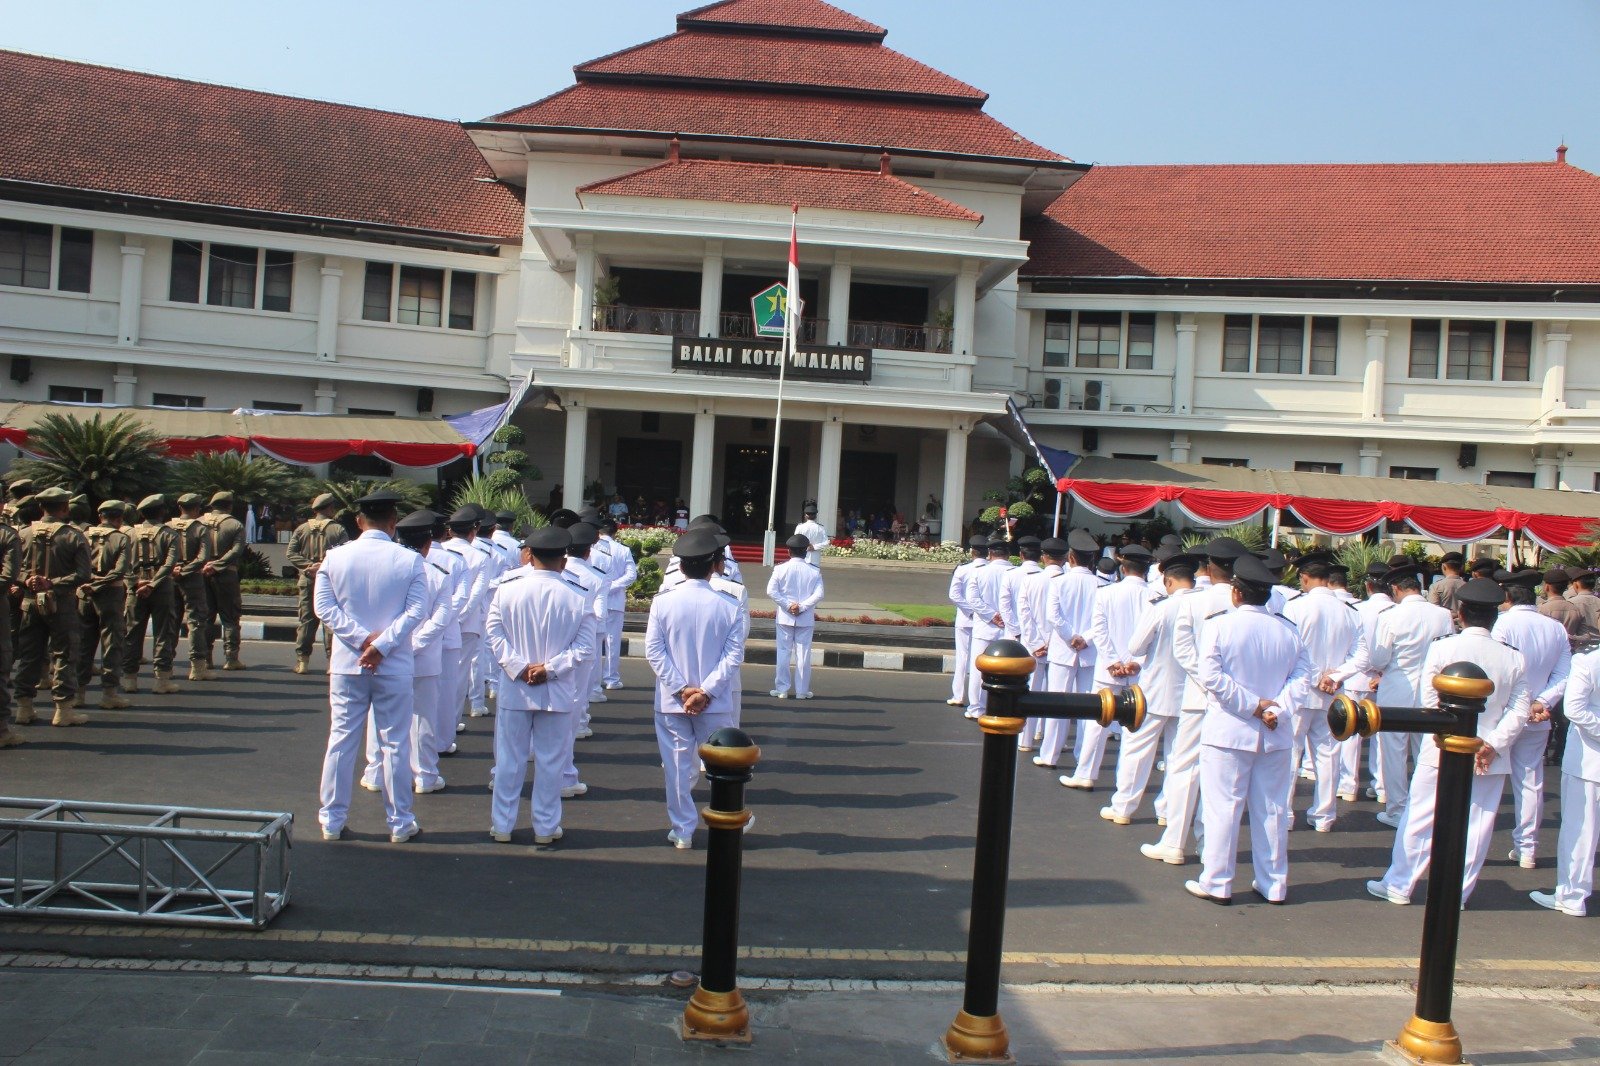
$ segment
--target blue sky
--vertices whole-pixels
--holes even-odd
[[[1600,4],[1592,0],[1274,0],[1148,0],[846,0],[840,6],[889,28],[888,45],[987,90],[990,112],[1035,141],[1083,161],[1108,163],[1549,159],[1564,136],[1574,164],[1600,170]],[[273,4],[0,0],[8,47],[204,80],[448,118],[473,119],[530,101],[570,84],[573,64],[670,32],[674,15],[698,0],[525,0],[428,2],[417,0],[274,0]]]

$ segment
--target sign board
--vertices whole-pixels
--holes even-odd
[[[746,377],[777,378],[783,343],[776,339],[754,338],[711,338],[678,336],[673,338],[671,364],[672,370]],[[871,380],[872,350],[868,348],[807,344],[801,344],[790,358],[785,374],[786,380],[828,382],[867,383]]]
[[[753,296],[751,302],[755,332],[758,337],[780,338],[784,336],[789,308],[789,298],[786,286],[780,283],[775,283]]]

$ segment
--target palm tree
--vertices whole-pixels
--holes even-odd
[[[259,501],[274,504],[306,504],[314,494],[313,481],[275,459],[248,456],[233,452],[199,453],[171,464],[166,483],[168,492],[175,495],[192,492],[207,498],[219,491],[232,491],[240,501]]]
[[[403,498],[396,508],[404,514],[431,505],[433,496],[422,486],[406,479],[372,479],[357,478],[342,480],[329,480],[318,482],[312,488],[313,493],[331,493],[339,503],[338,517],[342,519],[356,511],[356,500],[381,488],[386,488],[398,494]]]
[[[88,498],[91,510],[106,499],[136,500],[160,487],[165,472],[164,439],[126,411],[107,418],[99,412],[88,418],[75,415],[46,414],[28,432],[27,450],[36,457],[17,460],[11,467],[14,475],[33,479],[38,487],[59,487]]]
[[[451,513],[469,503],[476,504],[491,512],[510,511],[516,516],[514,525],[517,531],[543,527],[548,524],[546,517],[533,509],[520,487],[508,488],[498,484],[491,475],[471,478],[459,485],[449,502]]]

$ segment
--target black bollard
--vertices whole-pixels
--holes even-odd
[[[1048,717],[1121,722],[1126,728],[1137,729],[1144,719],[1144,696],[1137,688],[1088,694],[1030,693],[1028,686],[1036,661],[1017,641],[999,640],[990,643],[976,661],[988,700],[987,713],[977,721],[984,734],[968,948],[963,1005],[942,1039],[951,1063],[1010,1063],[1009,1037],[998,1007],[1016,772],[1017,740],[1027,717]]]
[[[1415,1013],[1387,1048],[1409,1063],[1454,1064],[1462,1062],[1462,1046],[1451,1017],[1471,791],[1476,755],[1484,744],[1476,735],[1478,718],[1495,686],[1476,664],[1461,662],[1449,666],[1433,679],[1440,705],[1438,711],[1424,708],[1380,708],[1370,702],[1338,698],[1329,711],[1329,726],[1337,739],[1380,732],[1433,733],[1441,751],[1427,896],[1420,953]]]
[[[750,736],[735,728],[723,728],[715,733],[697,750],[711,782],[710,804],[700,812],[709,831],[700,982],[683,1013],[679,1034],[685,1040],[750,1044],[749,1010],[737,986],[737,965],[743,829],[752,817],[744,805],[744,789],[761,754]]]

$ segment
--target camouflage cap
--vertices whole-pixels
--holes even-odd
[[[235,496],[231,491],[223,490],[213,494],[209,501],[209,505],[232,505],[235,501]]]
[[[96,509],[98,514],[106,514],[111,513],[122,514],[126,506],[121,500],[109,499],[100,503]]]
[[[19,500],[32,494],[35,484],[33,479],[23,477],[11,482],[8,489],[9,494],[15,499]]]
[[[337,498],[331,493],[325,493],[320,494],[313,499],[311,506],[313,510],[321,510],[329,506],[337,504]]]
[[[166,501],[164,496],[157,494],[152,494],[141,500],[137,506],[137,509],[142,512],[164,506]]]
[[[59,487],[52,486],[34,493],[31,497],[33,501],[42,505],[54,503],[67,503],[72,501],[73,497],[67,490]]]
[[[181,495],[177,498],[177,502],[180,506],[187,507],[196,506],[203,503],[203,499],[198,493],[189,492]]]

